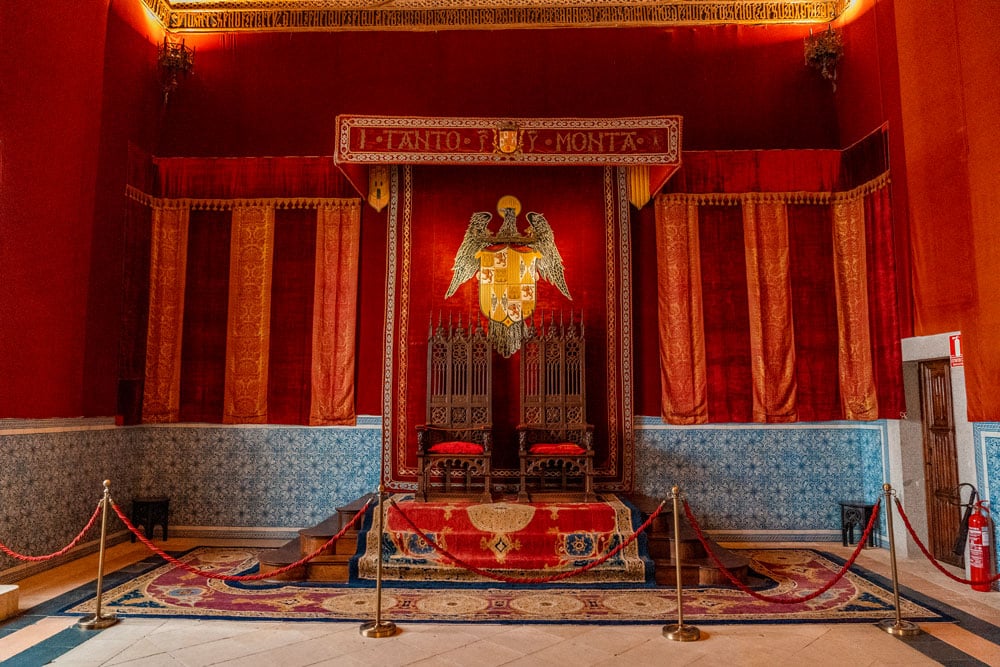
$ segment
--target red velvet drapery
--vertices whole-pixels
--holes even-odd
[[[671,423],[702,423],[702,416],[679,413],[671,406],[701,403],[698,395],[677,396],[678,388],[692,386],[677,379],[691,377],[690,358],[672,351],[699,342],[671,340],[685,330],[704,337],[708,421],[820,421],[849,418],[897,418],[903,406],[895,259],[888,182],[883,172],[867,183],[855,184],[851,178],[867,172],[856,165],[844,168],[840,151],[763,151],[693,154],[657,204],[657,235],[671,234],[678,224],[696,224],[699,242],[690,261],[700,267],[698,288],[703,305],[702,321],[679,328],[665,325],[676,316],[676,297],[662,298],[678,290],[661,271],[660,293],[661,387],[664,419]],[[658,240],[663,263],[677,262],[669,255],[690,251]],[[834,233],[834,211],[845,221],[858,220]],[[768,406],[770,393],[779,392],[783,403]],[[870,412],[857,407],[872,402]],[[859,275],[847,273],[856,267],[862,267]],[[850,386],[841,386],[844,376],[851,380]],[[855,187],[843,192],[841,182]]]
[[[158,355],[168,353],[161,320],[179,326],[181,343],[168,364],[160,364],[180,379],[164,378],[156,365],[146,364],[147,396],[164,406],[154,414],[144,409],[145,420],[170,421],[301,423],[352,423],[355,417],[354,390],[356,304],[360,219],[359,199],[345,197],[347,185],[330,158],[170,158],[152,160],[156,170],[153,196],[133,188],[131,198],[147,203],[154,211],[181,212],[188,225],[172,266],[183,267],[183,279],[166,280],[155,266],[150,281],[166,293],[177,292],[165,312],[154,301],[150,314],[150,347]],[[240,238],[233,237],[238,224]]]

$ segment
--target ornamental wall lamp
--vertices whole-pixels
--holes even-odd
[[[812,29],[804,41],[804,50],[805,64],[818,70],[821,76],[832,83],[834,92],[836,90],[837,66],[844,54],[841,33],[833,30],[832,25],[828,25],[826,31],[814,35]]]
[[[187,76],[193,70],[195,50],[191,47],[187,47],[183,39],[179,42],[170,41],[167,35],[164,35],[164,40],[158,50],[158,65],[164,98],[164,104],[167,104],[170,94],[178,87],[180,79]]]

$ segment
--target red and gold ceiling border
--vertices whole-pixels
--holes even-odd
[[[634,203],[641,208],[650,194],[657,192],[681,165],[681,116],[620,117],[614,118],[495,118],[473,117],[413,117],[341,115],[336,118],[337,145],[334,160],[359,192],[365,193],[370,184],[368,168],[377,165],[419,164],[480,166],[487,165],[548,166],[619,166],[634,170],[645,191]]]
[[[340,0],[173,0],[140,0],[169,32],[321,31],[492,29],[575,27],[655,27],[687,25],[829,23],[845,11],[852,0],[566,0]]]

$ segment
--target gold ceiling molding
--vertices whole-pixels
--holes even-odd
[[[182,33],[399,30],[494,29],[572,27],[623,27],[746,24],[830,23],[846,10],[853,0],[370,0],[140,0],[168,31]]]

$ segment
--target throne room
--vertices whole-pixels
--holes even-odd
[[[9,0],[0,9],[0,659],[14,665],[447,664],[1000,664],[1000,601],[990,502],[1000,487],[1000,223],[1000,86],[999,3],[970,0],[100,0],[76,4]]]

